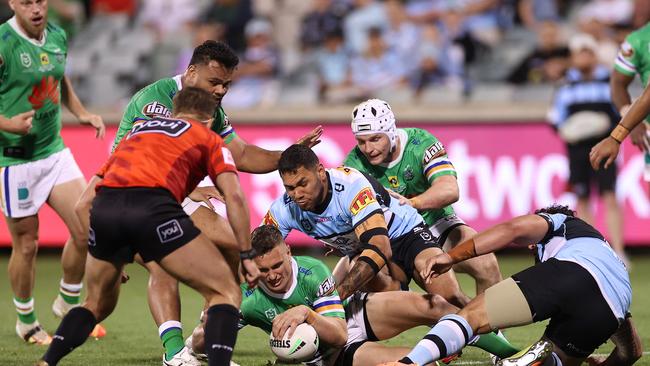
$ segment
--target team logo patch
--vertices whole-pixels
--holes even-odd
[[[41,53],[39,56],[41,65],[48,65],[50,62],[49,57],[47,53]]]
[[[308,219],[302,219],[301,222],[301,226],[307,231],[311,231],[313,230],[313,226]]]
[[[96,236],[94,230],[91,228],[89,228],[88,246],[96,246]]]
[[[424,165],[428,163],[432,160],[436,158],[445,154],[445,150],[444,146],[441,142],[437,142],[432,145],[428,147],[424,154],[423,161]]]
[[[32,87],[32,94],[28,98],[28,100],[34,109],[37,110],[43,107],[46,101],[49,100],[54,104],[59,104],[59,81],[52,76],[43,76],[40,82]]]
[[[351,203],[350,209],[353,215],[355,215],[363,209],[372,203],[376,202],[375,196],[369,187],[366,187],[359,192],[354,199],[352,205]]]
[[[406,181],[410,181],[414,178],[414,174],[413,170],[410,165],[409,166],[408,164],[403,173],[403,176]]]
[[[28,53],[24,53],[24,52],[20,54],[20,57],[21,63],[24,67],[28,68],[32,65],[32,61],[30,56]]]
[[[154,101],[145,105],[142,109],[142,114],[150,118],[161,117],[167,117],[171,116],[171,112],[164,104]]]
[[[433,237],[429,230],[425,230],[419,233],[419,234],[423,240],[428,242],[433,240]]]
[[[629,58],[634,55],[634,50],[632,46],[626,41],[621,46],[621,53],[625,58]],[[649,50],[650,48],[650,42],[649,44]]]
[[[272,320],[277,316],[277,312],[276,312],[275,308],[270,308],[265,311],[265,317],[266,315],[267,319]]]
[[[339,183],[335,183],[335,184],[334,188],[336,192],[340,192],[344,191],[345,187],[345,186]]]
[[[351,169],[347,167],[341,166],[336,169],[343,172],[347,175],[349,175],[351,173]]]
[[[272,225],[276,227],[279,227],[279,225],[275,218],[273,216],[269,210],[264,217],[262,221],[263,224],[266,225]]]
[[[399,181],[397,176],[389,176],[388,179],[389,185],[390,183],[391,188],[398,188],[399,186]]]
[[[159,239],[161,243],[166,243],[174,240],[179,238],[183,236],[183,231],[177,219],[173,219],[158,226],[156,229]]]
[[[334,291],[335,287],[334,279],[331,276],[327,278],[319,285],[319,288],[317,292],[317,297],[325,296],[329,295]]]
[[[171,137],[177,137],[187,131],[191,126],[189,122],[182,120],[161,120],[154,119],[150,120],[147,120],[137,124],[133,127],[127,139],[137,134],[148,133],[161,133]]]

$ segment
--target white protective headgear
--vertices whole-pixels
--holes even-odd
[[[388,103],[379,99],[371,99],[357,105],[352,112],[352,118],[351,127],[355,136],[382,133],[388,137],[391,145],[391,150],[395,148],[396,144],[396,125],[394,115]]]

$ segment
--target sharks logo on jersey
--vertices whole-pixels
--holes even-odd
[[[326,169],[332,193],[326,208],[323,212],[317,213],[303,210],[285,194],[274,201],[269,211],[263,219],[263,223],[273,225],[279,228],[285,238],[291,230],[298,230],[340,251],[344,254],[353,254],[359,252],[361,244],[353,230],[373,214],[382,214],[386,221],[391,240],[409,232],[424,221],[415,209],[407,205],[399,205],[398,201],[390,197],[385,189],[377,182],[354,169],[346,168],[338,169]]]

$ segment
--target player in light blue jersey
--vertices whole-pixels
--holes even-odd
[[[508,366],[531,365],[553,365],[576,366],[582,364],[589,355],[610,337],[617,347],[606,360],[595,360],[591,365],[632,365],[642,354],[640,341],[628,314],[632,293],[628,274],[624,264],[597,230],[576,216],[565,206],[550,206],[533,214],[518,217],[489,229],[449,251],[432,259],[422,274],[427,280],[447,271],[455,263],[503,248],[511,243],[528,246],[535,251],[537,264],[489,288],[485,293],[478,296],[456,314],[442,318],[405,359],[387,365],[423,365],[459,351],[473,335],[551,319],[541,339],[521,355],[501,361],[498,365]]]
[[[460,290],[454,274],[450,272],[427,284],[418,274],[424,270],[427,261],[442,252],[436,240],[415,209],[406,205],[401,205],[375,180],[352,168],[325,169],[311,149],[301,145],[293,145],[282,153],[277,166],[287,193],[275,200],[264,219],[264,223],[277,226],[285,238],[291,230],[297,230],[322,241],[327,245],[356,260],[349,272],[337,286],[341,298],[345,299],[360,289],[384,290],[391,289],[381,282],[382,276],[377,276],[381,270],[404,284],[408,284],[412,278],[429,293],[438,294],[454,305],[462,306],[469,301]]]

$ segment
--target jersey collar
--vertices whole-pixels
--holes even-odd
[[[387,164],[387,168],[392,168],[399,164],[401,162],[405,149],[406,146],[408,142],[408,136],[407,132],[403,129],[397,129],[397,136],[400,142],[400,148],[398,157],[394,160]]]
[[[182,81],[181,83],[182,74],[181,74],[174,76],[172,79],[176,82],[178,91],[181,91],[182,89]]]
[[[324,201],[319,205],[311,212],[313,212],[317,214],[322,214],[326,210],[330,203],[333,195],[332,190],[331,176],[330,175],[326,170],[326,174],[328,183],[328,192]]]
[[[41,42],[29,37],[18,24],[15,14],[8,22],[11,27],[18,35],[26,40],[32,44],[36,46],[41,47],[45,45],[47,37],[47,27],[44,31],[43,36]]]
[[[284,293],[276,293],[270,290],[261,282],[259,282],[260,288],[265,294],[273,298],[285,300],[289,298],[293,293],[296,287],[298,282],[297,278],[298,274],[298,267],[297,263],[293,257],[291,257],[292,271],[292,283],[288,291]]]

